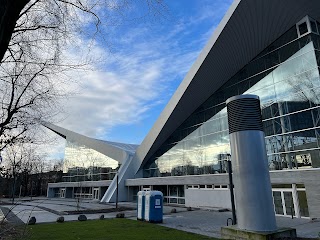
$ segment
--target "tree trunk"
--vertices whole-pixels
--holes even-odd
[[[13,178],[12,191],[12,204],[14,204],[15,196],[15,190],[16,180],[16,176],[17,175],[13,174]]]
[[[28,173],[24,173],[25,177],[24,178],[24,194],[23,195],[24,197],[28,195],[28,186],[29,180]]]
[[[17,21],[19,19],[19,15],[22,10],[30,0],[0,0],[0,62],[1,62],[4,56],[7,49]]]

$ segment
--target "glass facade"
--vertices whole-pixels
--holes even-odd
[[[64,168],[64,172],[63,181],[68,182],[89,181],[108,180],[112,180],[116,173],[119,167],[119,163],[115,160],[101,153],[87,147],[83,145],[80,145],[74,141],[67,140],[65,151]]]
[[[230,79],[198,108],[165,142],[151,158],[144,167],[144,177],[157,177],[225,173],[226,169],[224,160],[230,156],[229,136],[225,101],[230,97],[241,94],[255,94],[260,97],[266,145],[270,170],[294,169],[320,167],[320,106],[319,49],[320,38],[318,34],[310,32],[302,37],[298,37],[296,26],[294,26],[269,46]]]
[[[151,189],[161,191],[163,194],[164,200],[163,198],[164,203],[183,204],[185,204],[185,198],[184,189],[184,185],[177,185],[173,186],[167,185],[156,185],[151,187],[153,188]]]

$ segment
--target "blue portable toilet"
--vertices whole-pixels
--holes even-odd
[[[147,192],[143,191],[139,191],[138,194],[137,211],[137,220],[141,220],[142,222],[145,218],[145,193]]]
[[[163,196],[162,192],[158,191],[149,191],[145,193],[145,221],[156,223],[162,223],[163,221]]]

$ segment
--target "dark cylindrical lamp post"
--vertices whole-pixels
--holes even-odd
[[[230,140],[232,160],[233,176],[235,192],[237,218],[238,228],[241,229],[260,232],[269,231],[274,231],[277,229],[276,224],[271,185],[268,165],[262,121],[259,97],[254,95],[242,95],[229,98],[226,102],[227,106]]]
[[[234,193],[234,187],[232,175],[232,166],[230,156],[230,154],[227,154],[228,158],[226,162],[227,162],[228,171],[229,181],[229,186],[231,201],[232,215],[233,225],[236,225],[237,223],[236,212],[235,208]]]

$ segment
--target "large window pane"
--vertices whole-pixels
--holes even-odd
[[[300,211],[301,216],[305,217],[309,217],[308,205],[307,201],[306,192],[304,191],[297,191],[298,195]]]

